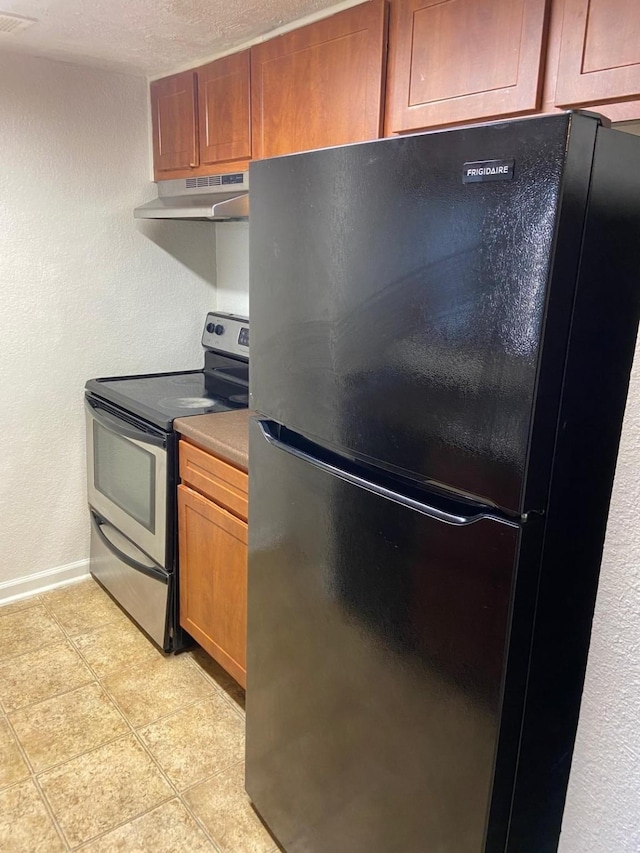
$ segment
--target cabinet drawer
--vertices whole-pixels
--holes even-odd
[[[242,518],[247,520],[247,506],[248,478],[247,474],[218,458],[181,439],[179,444],[180,476],[182,481]]]

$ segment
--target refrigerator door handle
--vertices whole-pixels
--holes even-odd
[[[484,518],[490,518],[497,521],[502,520],[497,517],[486,513],[478,513],[470,515],[458,515],[422,502],[393,490],[385,486],[338,467],[285,442],[276,437],[271,430],[269,421],[257,419],[257,423],[266,441],[274,447],[345,481],[424,514],[436,520],[449,524],[461,526],[471,524]]]

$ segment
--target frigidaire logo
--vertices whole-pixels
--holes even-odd
[[[512,180],[514,173],[514,159],[493,160],[470,162],[464,163],[463,170],[463,183],[481,182],[503,180]]]

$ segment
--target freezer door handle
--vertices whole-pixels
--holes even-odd
[[[382,497],[417,511],[436,520],[449,524],[461,526],[471,524],[485,518],[490,518],[497,521],[502,520],[486,513],[477,513],[469,515],[455,514],[400,493],[386,486],[334,465],[303,450],[280,440],[273,432],[271,421],[257,419],[257,423],[266,441],[274,447],[345,481],[367,490]]]
[[[166,584],[168,583],[168,578],[166,573],[160,569],[146,565],[136,560],[130,556],[122,552],[107,536],[101,528],[105,522],[92,510],[90,510],[92,524],[95,531],[107,549],[113,554],[123,563],[131,568]]]

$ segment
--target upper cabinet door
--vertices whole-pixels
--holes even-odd
[[[545,19],[547,0],[397,0],[391,6],[390,63],[387,96],[386,134],[391,134],[466,121],[533,112],[539,107]]]
[[[242,159],[250,159],[251,155],[250,67],[250,51],[246,50],[240,53],[225,57],[197,69],[200,154],[200,163],[204,165]]]
[[[197,133],[196,129],[195,76],[194,71],[187,71],[151,83],[150,91],[152,115],[154,162],[156,177],[167,177],[158,173],[198,167],[199,162]]]
[[[636,0],[565,0],[564,15],[555,101],[558,106],[575,106],[635,98],[640,94],[640,3]]]
[[[387,8],[384,0],[369,1],[251,48],[251,75],[253,142],[253,159],[316,148],[360,141],[379,137],[381,132],[386,49]]]

